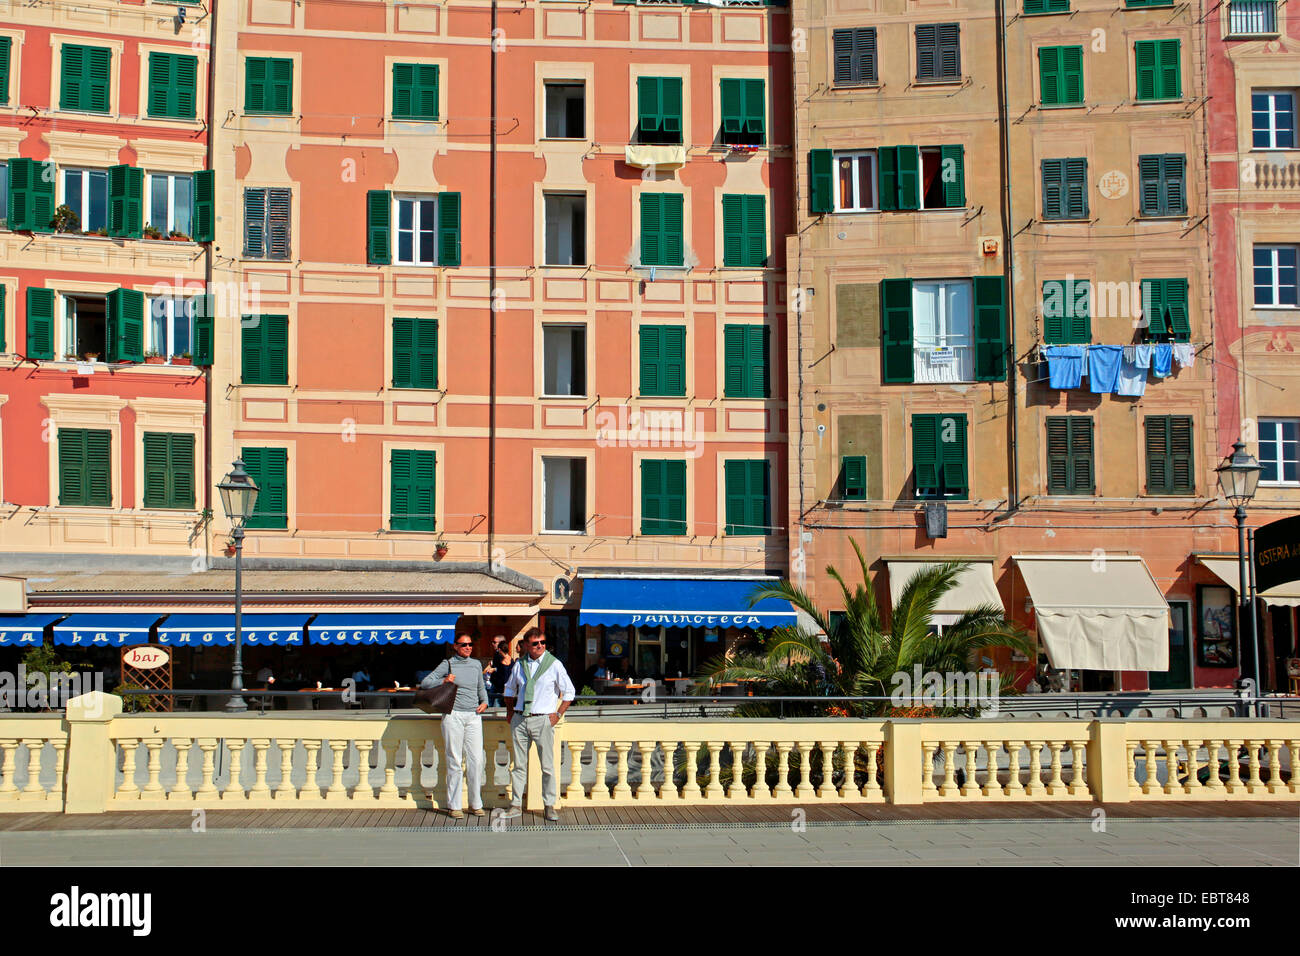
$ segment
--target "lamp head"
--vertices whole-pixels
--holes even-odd
[[[241,526],[253,513],[259,491],[257,485],[244,469],[242,460],[238,459],[233,463],[233,470],[217,485],[226,515],[234,527]]]
[[[1233,452],[1227,456],[1216,470],[1221,490],[1225,498],[1237,507],[1243,507],[1255,496],[1261,471],[1261,467],[1255,457],[1246,452],[1244,443],[1238,439],[1233,446]]]

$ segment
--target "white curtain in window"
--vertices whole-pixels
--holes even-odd
[[[952,383],[973,381],[974,371],[973,365],[971,288],[968,282],[938,282],[934,283],[913,283],[914,380],[918,383]],[[935,349],[952,348],[951,357],[935,351]]]

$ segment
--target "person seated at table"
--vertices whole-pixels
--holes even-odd
[[[357,668],[351,676],[357,690],[368,691],[371,689],[371,679],[363,664],[358,664]]]
[[[263,665],[257,672],[255,679],[258,684],[265,685],[273,684],[275,680],[272,669],[268,664]]]
[[[610,674],[607,668],[603,665],[598,666],[592,676],[596,679],[605,679],[609,678]]]

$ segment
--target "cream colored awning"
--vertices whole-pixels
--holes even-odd
[[[1168,604],[1142,558],[1134,556],[1054,556],[1013,556],[1032,598],[1039,635],[1052,665],[1059,669],[1168,671]]]
[[[1235,592],[1239,589],[1240,581],[1239,561],[1235,558],[1197,556],[1200,563],[1210,570]],[[1258,596],[1265,604],[1273,606],[1300,606],[1300,582],[1292,582],[1278,585],[1267,592],[1259,592]]]
[[[975,608],[991,604],[1002,610],[1003,604],[993,579],[992,561],[970,561],[965,569],[958,575],[955,586],[941,597],[932,619],[934,623],[945,624],[954,623],[960,615]],[[942,562],[924,561],[905,559],[886,559],[889,576],[891,604],[897,606],[905,585],[918,571],[939,566]]]

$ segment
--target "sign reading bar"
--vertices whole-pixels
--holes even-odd
[[[169,651],[166,647],[152,646],[135,646],[123,652],[122,661],[124,665],[143,670],[153,669],[165,666],[171,657]]]
[[[1262,526],[1254,532],[1254,557],[1257,592],[1265,592],[1278,585],[1300,580],[1300,516],[1292,516]]]

